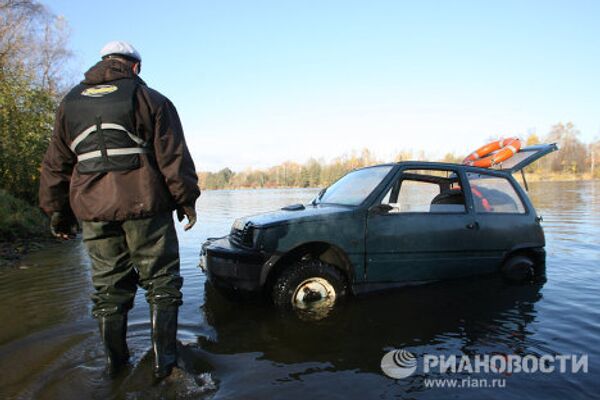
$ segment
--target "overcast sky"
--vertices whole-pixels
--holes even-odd
[[[525,136],[533,130],[543,137],[554,123],[572,121],[581,132],[581,139],[588,142],[600,136],[600,1],[352,1],[348,0],[198,1],[79,1],[53,0],[45,2],[54,13],[65,17],[71,26],[71,47],[76,55],[73,69],[78,76],[99,59],[99,50],[109,40],[127,40],[143,54],[142,78],[173,101],[179,111],[197,170],[262,168],[288,160],[303,162],[311,157],[328,159],[366,146],[384,160],[390,160],[399,151],[409,149],[424,150],[433,158],[450,151],[465,153],[483,144],[489,137],[518,135]]]

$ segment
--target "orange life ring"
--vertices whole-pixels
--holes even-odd
[[[492,142],[483,146],[472,153],[463,160],[463,164],[486,168],[494,166],[508,159],[518,152],[522,146],[519,138],[513,137],[510,138],[499,140]]]

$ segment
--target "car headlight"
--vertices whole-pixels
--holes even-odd
[[[235,220],[232,226],[232,230],[243,230],[247,222],[248,221],[244,218],[239,218]]]
[[[239,246],[248,247],[253,247],[255,242],[255,234],[256,230],[254,226],[251,222],[246,220],[242,218],[235,221],[232,227],[230,234],[230,241],[234,244]]]

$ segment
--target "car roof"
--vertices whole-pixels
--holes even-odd
[[[404,167],[427,168],[443,168],[458,169],[460,168],[472,170],[476,170],[488,172],[504,172],[506,171],[487,168],[473,166],[467,165],[460,163],[436,162],[430,161],[401,161],[392,164]]]
[[[378,167],[388,166],[395,167],[393,166],[424,167],[430,167],[453,168],[464,168],[462,167],[481,169],[486,170],[490,170],[486,168],[471,167],[463,164],[442,162],[424,161],[413,161],[402,161],[391,163],[385,163],[368,166],[357,168],[354,170],[359,170]]]

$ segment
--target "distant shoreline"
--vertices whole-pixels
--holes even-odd
[[[526,171],[525,176],[528,183],[535,182],[563,182],[586,181],[600,181],[598,178],[593,178],[588,174],[575,175],[571,174],[547,174],[527,173]],[[269,190],[278,189],[276,190],[294,189],[319,190],[324,187],[312,187],[290,186],[240,186],[238,187],[204,188],[200,187],[202,191],[214,191],[237,190]],[[514,175],[517,180],[521,181],[521,173],[515,173]]]
[[[589,173],[581,174],[554,174],[550,173],[546,174],[533,173],[529,173],[525,170],[525,175],[527,180],[533,182],[533,181],[538,182],[546,181],[551,182],[557,182],[580,181],[594,181],[600,180],[599,178],[593,178]],[[519,177],[522,175],[519,173],[514,173],[515,177]]]

